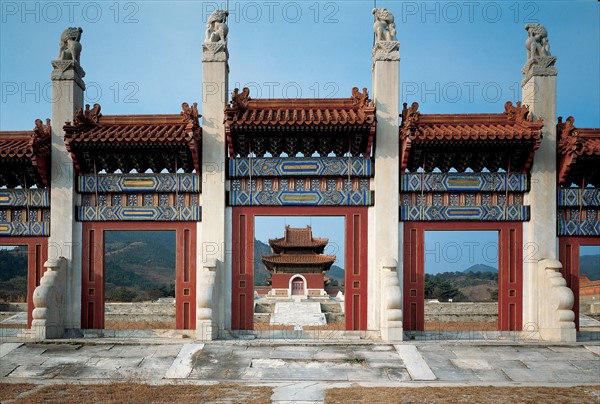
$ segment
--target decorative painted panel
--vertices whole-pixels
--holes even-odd
[[[21,207],[25,206],[34,207],[50,207],[50,198],[48,189],[37,189],[0,189],[0,206],[5,207],[11,206],[16,207]]]
[[[189,173],[184,173],[180,174],[112,174],[84,175],[78,177],[78,191],[81,193],[126,193],[159,192],[171,193],[180,192],[200,192],[200,178],[197,174]]]
[[[175,207],[170,206],[128,207],[117,206],[113,207],[89,207],[86,206],[82,207],[78,207],[78,220],[83,222],[88,221],[201,221],[201,207],[198,206],[188,207],[183,206]]]
[[[588,220],[584,221],[574,220],[567,220],[559,218],[558,223],[558,236],[600,236],[600,220]]]
[[[463,206],[400,206],[400,220],[403,221],[528,221],[530,216],[529,206],[473,206],[469,207]]]
[[[401,192],[496,192],[524,192],[529,190],[528,174],[514,173],[510,174],[502,173],[410,173],[401,175]]]
[[[0,236],[50,236],[50,229],[49,222],[0,222]]]
[[[231,178],[255,176],[269,177],[290,176],[344,176],[369,177],[373,175],[373,172],[371,160],[367,158],[354,157],[352,158],[258,158],[254,159],[244,158],[238,158],[230,160],[229,165],[229,174]]]
[[[581,206],[600,207],[600,188],[584,188],[583,190],[578,188],[558,188],[558,206],[563,207],[577,207]]]
[[[230,206],[371,206],[373,202],[373,196],[371,191],[353,191],[349,192],[341,191],[288,191],[282,190],[273,192],[265,191],[260,191],[253,193],[242,191],[233,191],[229,192],[229,202]]]

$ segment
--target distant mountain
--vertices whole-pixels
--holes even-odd
[[[272,275],[266,268],[261,259],[261,255],[271,255],[273,254],[270,246],[267,244],[255,239],[254,242],[254,286],[266,286],[267,284],[266,280]]]
[[[498,272],[498,269],[484,264],[475,264],[468,268],[462,271],[462,272],[466,273],[471,272],[494,272],[494,273]]]
[[[580,258],[580,274],[585,274],[591,281],[600,280],[600,255],[581,255]]]
[[[325,276],[328,277],[332,280],[336,280],[340,285],[344,283],[345,273],[344,269],[336,265],[332,265],[330,269],[325,273]]]

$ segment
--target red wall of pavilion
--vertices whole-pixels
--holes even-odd
[[[298,274],[277,273],[272,275],[272,288],[281,289],[285,289],[289,288],[289,282],[291,278]],[[324,289],[324,274],[301,274],[306,280],[307,284],[305,287],[308,289]]]

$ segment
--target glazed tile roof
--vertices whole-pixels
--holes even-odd
[[[67,122],[65,126],[65,142],[75,161],[78,171],[85,173],[98,172],[102,170],[113,172],[118,169],[128,172],[135,168],[139,173],[150,169],[156,173],[166,168],[170,173],[182,168],[185,172],[200,171],[201,129],[196,118],[186,120],[181,114],[147,115],[100,115],[94,119],[90,116],[73,123]]]
[[[0,186],[14,187],[18,186],[27,187],[34,185],[41,187],[48,186],[49,172],[49,162],[51,151],[51,132],[48,120],[45,127],[39,119],[34,130],[27,131],[6,131],[0,132]]]
[[[557,155],[558,182],[560,185],[569,186],[574,183],[578,186],[587,185],[600,186],[600,128],[576,128],[574,125],[574,117],[568,117],[566,121],[562,123],[562,117],[559,117],[557,127]]]
[[[293,249],[305,249],[314,250],[315,253],[321,253],[329,241],[327,238],[312,238],[312,230],[310,226],[303,228],[292,228],[289,226],[285,226],[285,234],[283,238],[271,239],[270,238],[269,243],[275,253]]]
[[[266,256],[261,256],[262,261],[268,270],[277,273],[319,273],[323,271],[327,271],[336,260],[336,256],[313,254],[278,254],[280,255]]]
[[[498,114],[421,114],[418,110],[418,104],[414,102],[410,109],[404,108],[402,116],[403,120],[400,130],[402,161],[402,170],[413,172],[420,168],[430,172],[437,168],[444,172],[454,168],[461,172],[469,168],[479,172],[485,168],[491,171],[496,171],[500,168],[514,172],[528,170],[533,161],[534,153],[541,143],[541,129],[543,125],[542,121],[534,122],[527,120],[528,108],[518,103],[516,107],[509,102],[505,106],[505,112]]]
[[[233,93],[231,102],[225,109],[225,125],[230,158],[238,156],[246,157],[250,152],[262,157],[267,153],[278,156],[285,152],[288,156],[295,156],[298,152],[310,157],[315,152],[324,157],[329,154],[342,155],[349,152],[353,155],[370,155],[375,131],[375,109],[365,88],[361,94],[355,87],[350,98],[313,99],[250,99],[248,88],[239,93],[237,89]]]

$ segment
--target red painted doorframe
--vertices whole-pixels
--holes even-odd
[[[249,330],[253,329],[254,278],[253,274],[254,250],[253,246],[254,234],[254,216],[343,216],[345,220],[345,298],[346,330],[367,330],[367,306],[368,226],[368,207],[295,207],[233,207],[232,239],[232,330]]]
[[[580,265],[580,246],[594,246],[600,244],[600,237],[596,236],[567,236],[563,237],[559,237],[559,259],[563,266],[561,272],[566,280],[568,286],[572,291],[574,295],[574,301],[573,310],[575,314],[575,322],[577,331],[579,331],[579,287]]]
[[[104,305],[105,293],[104,270],[104,231],[143,231],[168,230],[176,232],[176,329],[195,329],[196,309],[196,222],[83,222],[82,280],[82,292],[81,325],[83,329],[104,329]]]
[[[481,230],[493,230],[499,232],[498,241],[498,258],[499,262],[498,283],[499,290],[498,297],[498,329],[502,331],[522,330],[522,267],[523,261],[522,222],[517,222],[404,222],[404,329],[419,331],[424,329],[424,231],[449,230],[458,231]]]
[[[33,297],[34,290],[40,283],[41,278],[46,270],[44,264],[48,258],[48,237],[26,237],[18,236],[14,237],[0,237],[0,245],[7,246],[28,246],[27,295],[27,325],[30,329],[32,321],[32,313],[34,308]]]

